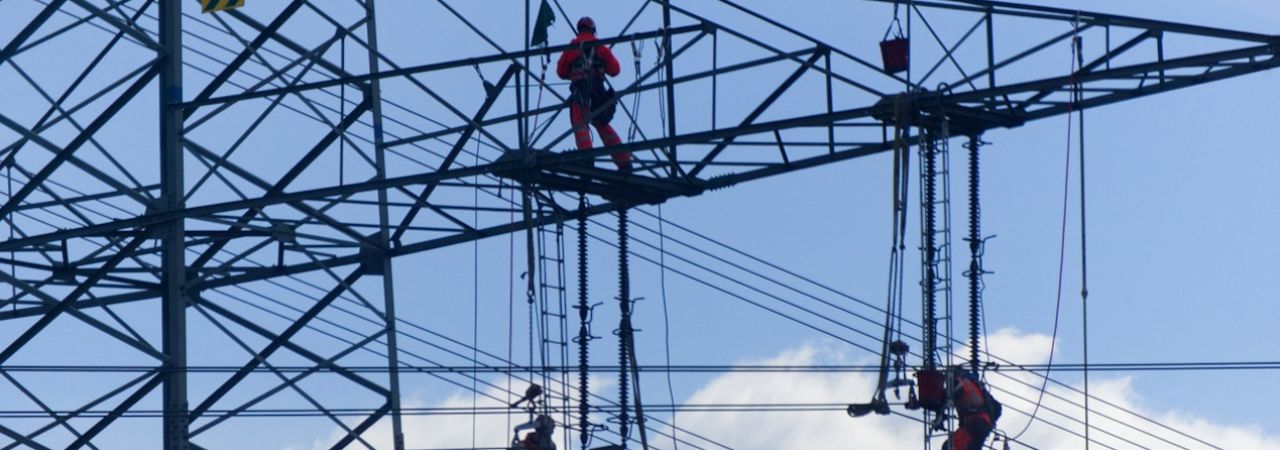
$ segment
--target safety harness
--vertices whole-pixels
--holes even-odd
[[[579,47],[579,55],[574,64],[573,71],[584,75],[572,81],[570,87],[571,94],[570,101],[580,105],[590,111],[599,106],[606,106],[603,110],[596,112],[591,122],[607,122],[611,121],[616,112],[616,102],[611,101],[617,96],[615,90],[606,84],[604,77],[599,75],[603,72],[604,62],[596,55],[596,42],[584,40],[578,43]]]

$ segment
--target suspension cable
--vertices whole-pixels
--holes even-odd
[[[1054,369],[1053,363],[1060,321],[1062,293],[1064,278],[1066,234],[1069,202],[1072,140],[1074,127],[1071,111],[1075,106],[1073,93],[1073,100],[1068,105],[1065,161],[1064,162],[1064,175],[1058,269],[1054,319],[1048,356],[1048,363],[1045,370],[1045,378],[1041,386],[1031,417],[1021,430],[1014,436],[1015,440],[1023,435],[1034,421],[1038,412],[1041,408],[1041,403],[1048,386],[1049,375]],[[1071,69],[1072,74],[1070,84],[1075,86],[1076,60],[1076,46],[1073,40],[1072,47]],[[1085,394],[1086,401],[1089,396]]]
[[[627,132],[627,142],[634,142],[638,129],[638,119],[640,112],[641,102],[643,91],[635,93],[632,99],[632,106],[630,114],[632,115]],[[643,50],[644,46],[642,41],[637,46],[637,41],[633,41],[629,42],[633,57],[633,69],[637,78],[642,77],[641,64],[643,56]]]
[[[524,276],[526,283],[525,289],[526,305],[528,309],[528,348],[529,376],[530,380],[535,380],[535,328],[539,328],[535,325],[536,293],[536,281],[535,277],[536,263],[536,254],[534,234],[532,204],[532,186],[527,183],[522,183],[521,190],[525,237],[526,266]]]
[[[545,78],[551,56],[548,52],[542,59],[541,70],[539,75],[538,92],[536,103],[534,110],[542,109],[543,94],[546,88]],[[532,128],[530,129],[529,134],[532,137],[539,128],[542,115],[540,114],[534,116],[534,123]],[[493,93],[490,95],[497,95],[497,93]]]
[[[665,374],[669,400],[672,405],[676,404],[672,380],[670,334],[670,320],[666,284],[666,266],[665,233],[663,223],[662,204],[657,205],[659,240],[659,280],[663,312],[664,356],[667,367]],[[672,430],[672,442],[673,450],[679,450],[676,423],[677,425],[676,415],[673,411],[670,419],[673,425]]]

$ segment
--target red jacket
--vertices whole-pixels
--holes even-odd
[[[961,378],[959,384],[953,392],[953,397],[957,411],[959,412],[962,418],[969,415],[976,415],[984,417],[989,423],[990,419],[985,412],[985,401],[982,391],[982,387],[973,381],[967,378]]]
[[[576,46],[564,51],[557,62],[557,74],[561,79],[570,80],[575,80],[585,77],[584,73],[575,73],[574,68],[575,63],[581,55],[581,51]],[[603,64],[603,72],[610,76],[617,76],[620,72],[620,65],[608,46],[600,45],[594,48],[595,55]],[[598,40],[593,33],[583,32],[570,42],[572,46],[584,42],[589,42]]]

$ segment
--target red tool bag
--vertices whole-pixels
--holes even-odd
[[[919,389],[919,403],[922,408],[933,410],[939,410],[944,406],[946,401],[945,384],[945,375],[940,371],[932,369],[919,370],[915,375]]]
[[[886,31],[880,43],[880,48],[884,70],[890,74],[906,71],[909,67],[909,57],[910,47],[909,40],[904,33],[898,15],[898,6],[895,2],[894,17]],[[889,39],[892,32],[893,38]]]
[[[909,68],[909,39],[902,37],[887,40],[880,42],[880,48],[884,70],[890,73],[897,73],[905,71]]]

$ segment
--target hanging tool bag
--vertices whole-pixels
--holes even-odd
[[[941,371],[930,369],[919,370],[915,375],[919,389],[919,404],[923,408],[935,411],[939,411],[945,406],[946,400],[945,376]]]
[[[899,73],[907,70],[909,66],[909,41],[905,38],[896,38],[879,42],[883,63],[884,71],[891,73]]]
[[[897,9],[895,4],[895,16],[880,43],[880,47],[884,70],[889,73],[898,73],[908,70],[909,66],[909,49],[910,51],[909,39],[904,35],[902,27],[897,15]],[[891,32],[894,37],[890,39]],[[894,32],[896,25],[896,34]]]

